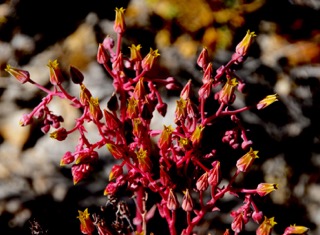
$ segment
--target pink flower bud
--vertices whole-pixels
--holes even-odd
[[[75,158],[74,157],[70,151],[69,151],[67,152],[66,152],[60,161],[60,166],[64,166],[73,162]]]
[[[184,198],[183,196],[182,204],[181,206],[183,210],[189,212],[193,210],[193,202],[191,197],[189,193],[189,192],[188,188],[184,193]]]
[[[260,224],[263,218],[263,213],[262,211],[258,211],[257,213],[257,211],[253,211],[252,215],[252,219],[257,223]]]
[[[199,56],[198,57],[197,62],[198,66],[202,68],[204,70],[205,70],[209,62],[209,59],[208,52],[207,48],[203,48]]]
[[[168,194],[167,203],[167,208],[170,210],[176,210],[179,206],[179,204],[177,198],[172,189],[170,189]]]
[[[29,72],[24,70],[12,67],[8,64],[5,69],[6,73],[7,72],[14,77],[21,83],[23,84],[30,81],[30,76]]]
[[[200,176],[196,183],[196,187],[198,191],[205,191],[208,187],[209,183],[208,182],[208,172],[205,172],[204,174]]]

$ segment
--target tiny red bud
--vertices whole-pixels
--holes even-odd
[[[55,140],[61,141],[65,140],[68,135],[68,134],[65,128],[62,127],[57,130],[51,133],[50,134],[50,138],[57,139]]]
[[[118,165],[113,165],[113,166],[109,175],[109,181],[111,181],[115,179],[121,175],[123,174],[123,170],[122,166]]]
[[[181,206],[183,210],[189,212],[193,210],[193,202],[191,197],[189,193],[189,192],[188,188],[184,193],[184,198],[183,196],[182,204]]]
[[[84,78],[83,74],[75,67],[74,66],[70,66],[70,75],[73,82],[73,83],[77,84],[81,84],[83,82]]]

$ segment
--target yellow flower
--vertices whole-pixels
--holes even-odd
[[[123,33],[125,30],[126,26],[124,18],[124,14],[125,10],[122,6],[121,8],[115,8],[116,15],[115,18],[114,27],[114,31],[117,33]]]
[[[258,106],[256,106],[258,110],[266,108],[266,107],[275,102],[278,101],[277,96],[277,94],[272,94],[274,95],[269,95],[267,96],[256,105]]]
[[[173,129],[171,125],[168,126],[164,125],[164,128],[159,138],[158,144],[160,148],[168,148],[170,144],[171,140],[171,136],[174,129]]]
[[[155,58],[156,58],[161,55],[158,53],[158,49],[154,50],[151,47],[149,52],[142,61],[142,68],[147,71],[151,69],[154,63]]]
[[[6,73],[7,72],[14,77],[20,82],[23,84],[29,81],[30,81],[30,76],[29,72],[24,70],[12,67],[8,64],[5,69]]]
[[[139,163],[139,167],[142,171],[149,172],[151,169],[151,163],[148,155],[147,150],[145,150],[142,148],[140,148],[137,152],[136,150],[136,155]]]
[[[257,188],[257,192],[260,196],[264,196],[268,194],[277,189],[278,189],[278,184],[266,183],[260,183]]]
[[[140,49],[142,48],[140,44],[136,46],[137,45],[132,44],[130,48],[129,46],[130,52],[130,60],[133,61],[141,61],[142,59],[141,52],[140,54]]]
[[[230,77],[227,77],[227,81],[223,87],[219,94],[219,101],[225,104],[228,104],[233,103],[233,102],[235,98],[234,91],[238,83],[236,79],[236,78],[231,79]]]
[[[202,132],[204,128],[201,124],[199,124],[194,131],[191,136],[190,139],[194,145],[199,143],[202,136]]]
[[[273,227],[274,227],[275,224],[278,224],[274,221],[274,217],[268,219],[266,216],[264,220],[262,223],[258,228],[256,231],[256,235],[270,235]]]
[[[252,164],[255,158],[259,158],[258,157],[257,155],[258,151],[254,151],[252,150],[254,149],[250,148],[249,152],[244,155],[237,161],[236,165],[239,171],[246,172],[248,169]]]
[[[297,234],[295,235],[306,234],[309,230],[309,228],[302,226],[297,226],[294,224],[295,225],[290,225],[290,227],[287,227],[285,230],[284,235],[286,235]]]
[[[90,214],[88,212],[88,208],[86,208],[83,212],[79,210],[78,209],[79,216],[77,217],[80,221],[80,228],[82,233],[85,234],[91,234],[95,229],[95,227],[93,223],[90,218]]]
[[[96,121],[100,120],[103,116],[102,112],[100,108],[98,98],[90,97],[89,104],[89,111],[93,119]]]
[[[250,30],[248,30],[245,36],[242,40],[236,47],[236,53],[242,56],[245,56],[247,53],[249,47],[252,43],[253,42],[253,38],[257,36],[256,35],[255,32],[250,32]]]
[[[51,61],[50,59],[47,65],[49,68],[50,76],[50,80],[51,84],[56,85],[60,85],[63,80],[63,76],[59,67],[59,64],[57,60]]]

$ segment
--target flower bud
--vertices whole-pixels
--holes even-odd
[[[198,191],[205,191],[208,187],[209,183],[208,182],[208,172],[205,172],[204,174],[200,176],[196,183],[196,187]]]
[[[90,99],[92,96],[90,91],[86,88],[84,84],[81,84],[80,87],[80,100],[81,104],[85,106],[89,104]]]
[[[188,189],[186,189],[185,193],[184,191],[184,196],[182,201],[182,205],[181,206],[184,211],[189,212],[193,210],[193,202]]]
[[[220,167],[220,162],[218,161],[214,161],[212,164],[213,168],[209,171],[208,176],[208,182],[211,186],[215,186],[219,184],[220,180],[220,174],[221,176]]]
[[[156,108],[160,115],[164,117],[166,115],[167,109],[167,104],[165,103],[158,103],[156,106]]]
[[[59,62],[58,64],[57,60],[52,61],[50,59],[47,65],[49,67],[50,77],[50,81],[52,85],[57,85],[61,84],[64,79],[61,71],[59,67]]]
[[[167,201],[167,208],[172,211],[172,210],[176,210],[179,206],[179,204],[177,198],[172,189],[170,189],[168,194]]]
[[[109,60],[109,56],[106,50],[101,43],[98,46],[97,58],[97,62],[100,64],[106,64]]]
[[[191,81],[193,80],[189,79],[187,83],[183,88],[180,94],[180,98],[184,99],[185,100],[189,99],[191,94]]]
[[[252,215],[252,219],[257,223],[260,224],[263,218],[263,213],[262,211],[258,211],[257,213],[257,211],[253,211]]]
[[[65,140],[68,135],[68,133],[65,128],[62,127],[57,130],[51,133],[50,134],[50,138],[57,139],[55,140],[61,141]]]
[[[14,77],[21,83],[23,84],[30,81],[30,75],[28,71],[12,67],[8,64],[5,69],[6,73],[7,72]]]
[[[70,151],[67,151],[64,155],[60,161],[60,166],[64,166],[73,162],[75,159],[73,155]]]
[[[28,114],[23,114],[23,115],[20,120],[19,122],[20,126],[26,126],[32,123],[33,121],[32,116],[31,116]]]
[[[70,75],[73,82],[73,83],[77,84],[81,84],[83,82],[84,78],[83,74],[75,67],[74,66],[70,66]]]
[[[106,144],[107,149],[108,149],[115,159],[120,159],[124,157],[125,155],[126,157],[126,150],[124,146],[125,145],[117,145],[109,143]]]
[[[204,70],[205,70],[209,62],[208,63],[209,59],[208,52],[207,48],[203,48],[199,56],[198,57],[197,62],[198,66],[202,68]]]
[[[104,195],[106,196],[107,195],[111,195],[115,194],[115,193],[117,190],[117,183],[112,182],[110,183],[106,186],[106,187],[104,191]]]
[[[119,106],[116,94],[114,91],[107,103],[107,106],[110,111],[117,111],[119,107]]]
[[[104,38],[104,39],[102,43],[102,45],[105,49],[106,50],[112,50],[114,46],[114,44],[115,44],[113,39],[108,35]]]
[[[109,181],[113,181],[112,180],[117,178],[119,176],[123,174],[123,170],[122,166],[116,164],[115,166],[114,164],[109,175]]]
[[[85,164],[74,165],[71,167],[71,171],[73,178],[73,182],[75,186],[77,183],[88,175],[92,169],[92,168],[89,164],[85,163]]]
[[[274,95],[269,95],[267,96],[256,105],[258,106],[256,106],[258,110],[266,108],[266,107],[275,102],[278,101],[277,96],[277,94],[272,94]]]

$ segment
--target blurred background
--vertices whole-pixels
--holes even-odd
[[[31,234],[30,228],[34,221],[40,224],[44,234],[79,234],[78,210],[88,207],[94,210],[106,204],[106,198],[102,196],[110,169],[108,151],[101,149],[99,167],[94,175],[74,187],[69,168],[59,168],[59,161],[66,151],[72,151],[77,139],[72,137],[59,144],[40,131],[39,123],[24,127],[19,127],[19,119],[41,101],[43,93],[28,84],[22,85],[3,70],[7,64],[30,71],[33,80],[49,88],[48,60],[58,59],[63,70],[67,72],[70,64],[78,68],[85,74],[85,83],[93,95],[101,100],[101,105],[112,93],[111,80],[99,64],[95,62],[98,43],[107,35],[113,36],[114,7],[124,7],[127,26],[123,44],[123,53],[129,54],[128,46],[132,44],[142,44],[142,54],[147,54],[150,47],[159,49],[160,55],[154,76],[162,79],[172,75],[183,85],[191,78],[196,89],[201,85],[201,72],[196,65],[197,56],[203,47],[207,47],[215,69],[228,62],[235,47],[249,29],[256,32],[257,36],[246,61],[237,72],[247,83],[247,94],[239,96],[235,105],[243,106],[254,102],[269,94],[277,93],[280,100],[265,110],[247,112],[241,115],[255,148],[259,150],[259,158],[242,183],[246,187],[254,187],[261,182],[275,182],[280,186],[277,191],[257,202],[267,217],[275,217],[274,234],[281,234],[286,226],[294,224],[310,227],[310,235],[320,234],[320,48],[320,1],[316,0],[145,0],[95,0],[87,1],[77,0],[47,2],[40,0],[14,0],[0,2],[0,234]],[[221,213],[208,216],[198,229],[198,234],[220,234],[232,222],[229,211],[241,205],[241,201],[226,200]],[[80,113],[69,108],[69,104],[53,100],[51,108],[65,118],[64,125],[70,128]],[[170,107],[174,106],[179,92],[164,92],[164,96]],[[64,84],[71,94],[78,95],[78,88],[67,81]],[[245,234],[255,234],[256,225],[248,223]],[[164,234],[158,225],[148,230],[157,234]],[[172,122],[172,110],[168,109],[168,118],[159,122]],[[153,226],[156,221],[150,221]]]

